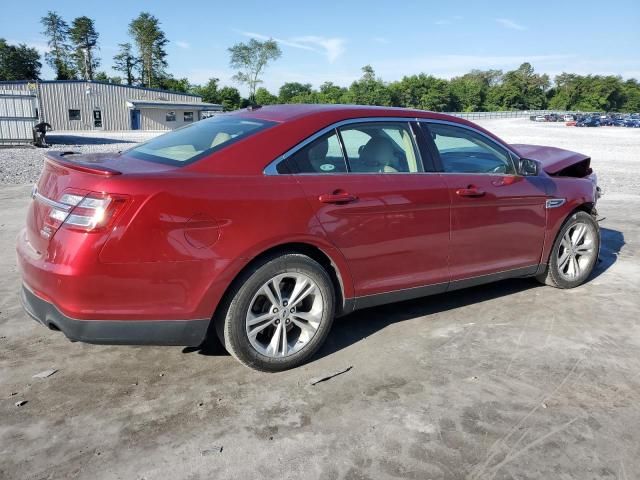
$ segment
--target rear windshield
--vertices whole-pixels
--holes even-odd
[[[193,162],[209,154],[260,131],[274,124],[273,122],[255,119],[240,118],[233,116],[222,115],[203,120],[160,136],[126,151],[127,155],[145,160],[176,165],[182,165]]]

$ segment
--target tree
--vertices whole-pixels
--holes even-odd
[[[191,90],[191,86],[187,78],[177,79],[170,75],[165,75],[157,80],[158,88],[178,92],[182,92],[187,93]]]
[[[159,20],[154,16],[147,12],[142,12],[138,17],[130,22],[129,27],[129,33],[133,39],[138,51],[138,55],[140,72],[140,80],[143,86],[150,87],[158,86],[159,80],[166,76],[165,69],[168,65],[166,59],[167,54],[165,48],[168,42],[164,33],[161,29]]]
[[[10,45],[2,38],[0,38],[0,81],[13,80],[35,80],[39,78],[41,66],[40,57],[36,49],[30,48],[23,44],[15,45]]]
[[[203,102],[212,103],[220,103],[220,98],[218,88],[219,78],[210,78],[207,83],[203,86],[198,85],[194,85],[191,89],[191,93],[198,95],[202,97]]]
[[[292,100],[296,97],[303,97],[307,96],[311,94],[313,90],[311,84],[302,84],[298,82],[286,82],[280,87],[279,92],[279,99],[280,103],[301,103],[299,102],[293,102]]]
[[[388,106],[392,104],[391,92],[381,80],[375,77],[375,73],[373,69],[369,64],[362,68],[363,75],[361,79],[352,83],[345,95],[345,99],[347,103],[351,103],[365,105],[384,105]]]
[[[63,20],[61,16],[50,10],[45,17],[41,17],[41,23],[44,28],[43,34],[48,37],[48,44],[50,51],[45,54],[45,58],[48,64],[53,68],[56,73],[56,79],[60,80],[71,79],[75,79],[75,72],[72,65],[71,56],[71,48],[68,42],[69,32],[68,24]]]
[[[232,111],[241,108],[242,104],[242,99],[239,92],[236,88],[227,86],[220,89],[219,94],[220,101],[215,103],[220,103],[223,107],[224,111]]]
[[[262,42],[255,39],[251,39],[248,43],[239,43],[234,45],[228,49],[231,57],[230,62],[231,67],[238,70],[232,79],[241,84],[246,84],[249,89],[249,97],[251,101],[255,101],[255,94],[257,85],[262,82],[260,76],[270,61],[274,61],[280,57],[282,53],[276,41],[270,39]]]
[[[267,89],[263,87],[259,87],[256,91],[255,96],[255,102],[259,105],[268,105],[275,104],[279,103],[279,98],[276,96],[270,93]]]
[[[492,89],[491,103],[498,104],[499,107],[507,109],[529,110],[530,109],[543,109],[546,105],[546,91],[549,89],[550,83],[548,75],[539,75],[535,73],[533,68],[530,63],[524,62],[518,69],[507,72],[504,76],[501,84]]]
[[[449,85],[447,81],[424,74],[405,77],[400,81],[392,83],[389,87],[392,97],[393,105],[397,106],[438,111],[446,111],[451,110],[450,101]]]
[[[69,30],[69,37],[75,48],[74,57],[77,71],[82,72],[82,77],[86,80],[93,80],[94,74],[100,63],[99,59],[94,53],[98,43],[98,34],[95,29],[94,22],[90,17],[82,16],[74,19]]]
[[[99,71],[94,74],[94,81],[106,82],[116,84],[122,84],[122,78],[118,76],[114,76],[110,77],[107,73],[103,71]]]
[[[320,103],[335,104],[346,103],[345,96],[347,92],[346,88],[338,86],[328,81],[323,83],[320,87],[319,91],[319,95]]]
[[[120,50],[113,58],[114,64],[113,69],[124,74],[127,85],[133,85],[136,80],[134,72],[138,65],[138,61],[133,53],[132,47],[130,43],[122,43],[124,44],[119,44]]]

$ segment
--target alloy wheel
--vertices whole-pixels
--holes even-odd
[[[589,269],[597,252],[596,251],[595,232],[592,226],[582,222],[577,222],[566,231],[561,241],[557,255],[557,264],[559,273],[565,280],[573,280],[582,275],[585,270]]]
[[[272,358],[289,356],[303,349],[315,335],[323,318],[323,299],[317,284],[306,274],[298,272],[278,274],[262,285],[252,299],[245,319],[246,333],[253,348],[261,354]]]

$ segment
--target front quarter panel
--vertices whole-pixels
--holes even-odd
[[[550,177],[549,185],[548,198],[560,198],[565,200],[565,203],[558,207],[552,208],[547,208],[547,231],[545,237],[545,243],[541,263],[548,263],[551,250],[554,242],[565,220],[576,210],[586,205],[591,207],[595,206],[597,200],[596,195],[596,185],[591,179],[587,178],[561,177]]]

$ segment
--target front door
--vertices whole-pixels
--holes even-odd
[[[301,173],[297,178],[315,212],[320,225],[333,244],[342,252],[348,263],[358,301],[368,306],[383,302],[383,298],[377,294],[392,292],[403,298],[403,291],[433,284],[443,292],[448,283],[449,201],[446,184],[438,174],[424,172],[409,122],[380,121],[362,122],[332,130],[299,150],[285,161],[293,173]]]
[[[544,179],[537,177],[524,177],[517,174],[512,154],[497,142],[480,132],[470,128],[438,123],[428,122],[428,138],[432,139],[439,165],[448,188],[451,201],[451,256],[449,265],[452,281],[522,269],[523,273],[533,273],[540,261],[546,224]]]
[[[140,110],[136,109],[132,109],[131,112],[131,128],[132,130],[136,130],[140,129]]]
[[[103,124],[102,113],[100,109],[94,109],[93,112],[93,116],[94,128],[98,129],[102,129],[103,128]]]

